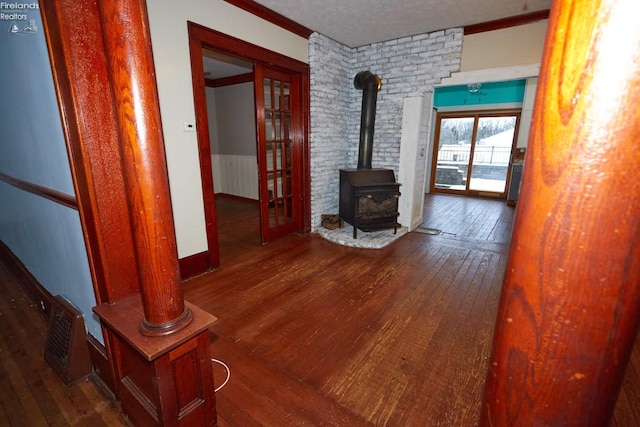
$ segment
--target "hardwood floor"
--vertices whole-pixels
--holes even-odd
[[[427,196],[422,231],[409,233],[382,250],[348,248],[331,243],[316,235],[292,235],[263,246],[258,242],[257,205],[220,197],[217,213],[224,212],[220,230],[222,268],[185,282],[184,297],[220,318],[211,330],[211,356],[225,362],[231,369],[230,381],[216,393],[219,426],[476,426],[514,211],[503,202],[445,195]],[[1,267],[2,298],[0,302],[0,425],[128,425],[117,404],[104,397],[91,379],[65,388],[41,357],[46,327],[42,318]],[[640,348],[636,344],[611,426],[640,426]],[[226,377],[222,367],[214,363],[215,385],[220,386]]]
[[[0,350],[0,426],[130,426],[127,418],[121,411],[118,403],[108,398],[103,392],[101,382],[91,377],[66,386],[43,359],[43,351],[46,338],[47,324],[37,308],[15,281],[2,262],[0,262]]]
[[[427,197],[422,232],[411,232],[383,250],[354,249],[332,244],[317,236],[288,236],[264,247],[252,246],[216,272],[189,281],[185,286],[185,298],[220,317],[212,329],[212,355],[225,361],[231,367],[231,381],[217,393],[219,422],[221,426],[281,425],[473,426],[478,418],[496,311],[515,209],[499,201],[436,195]],[[635,369],[631,368],[612,426],[635,426],[640,419],[637,404],[638,390]],[[224,378],[223,372],[216,370],[216,384]],[[236,227],[243,221],[236,215]],[[220,232],[234,232],[232,227]]]

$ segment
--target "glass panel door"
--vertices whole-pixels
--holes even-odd
[[[442,113],[437,115],[436,134],[436,143],[434,149],[434,160],[432,170],[431,190],[435,192],[445,192],[478,195],[492,195],[498,197],[505,196],[513,149],[519,116],[519,111],[491,113],[487,112],[467,113]]]
[[[499,116],[497,117],[479,117],[477,123],[477,129],[475,141],[473,158],[469,183],[469,190],[485,192],[504,193],[506,188],[507,174],[509,168],[517,116]]]
[[[466,185],[472,145],[474,126],[474,117],[453,117],[440,119],[440,129],[436,161],[435,188],[439,189],[460,190],[466,190]]]
[[[296,102],[299,98],[292,80],[292,75],[271,70],[266,67],[258,66],[256,72],[257,85],[256,104],[258,121],[259,161],[260,178],[262,239],[263,243],[280,236],[294,231],[298,231],[302,224],[301,211],[300,179],[301,159],[300,149],[301,141],[295,139],[294,135],[301,135],[301,132],[295,133],[296,126],[300,126],[300,114],[296,107]]]

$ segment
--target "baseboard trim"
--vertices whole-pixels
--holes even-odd
[[[226,193],[216,193],[215,196],[216,197],[226,198],[248,202],[259,203],[259,200],[249,198],[241,196],[234,195]]]
[[[213,268],[210,256],[208,251],[199,253],[180,259],[179,260],[179,264],[181,280],[185,280],[207,272]]]
[[[18,283],[25,291],[31,300],[37,304],[40,312],[48,323],[49,315],[54,296],[37,280],[22,262],[4,242],[0,239],[0,260],[7,267]],[[94,337],[90,334],[87,334],[87,343],[91,360],[96,373],[111,391],[115,390],[106,351],[103,345]]]
[[[91,334],[87,334],[87,343],[91,359],[93,363],[94,371],[96,375],[100,380],[105,391],[108,391],[110,399],[114,400],[115,398],[116,387],[114,375],[111,369],[111,366],[109,362],[105,346],[101,343]]]

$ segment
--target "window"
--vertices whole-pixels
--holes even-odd
[[[520,115],[520,110],[510,110],[506,111],[490,111],[454,113],[441,113],[437,114],[431,185],[431,192],[447,192],[463,194],[502,197],[506,195],[507,184],[513,149],[517,133]]]

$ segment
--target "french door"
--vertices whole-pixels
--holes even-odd
[[[282,72],[256,63],[255,68],[255,88],[257,127],[261,236],[261,242],[265,243],[282,236],[302,229],[302,188],[301,181],[302,159],[302,140],[303,136],[300,93],[301,83],[299,74]]]
[[[437,115],[431,182],[431,192],[439,192],[500,197],[506,197],[513,150],[515,145],[520,115],[520,111],[504,111],[451,113],[441,113]]]

